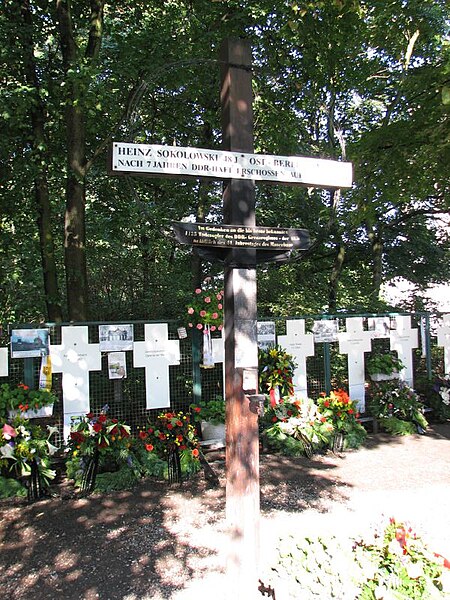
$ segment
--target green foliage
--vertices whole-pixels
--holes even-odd
[[[417,426],[413,422],[409,421],[402,420],[393,416],[388,417],[383,417],[378,420],[380,424],[384,430],[393,435],[409,435],[413,434],[417,432]]]
[[[21,497],[27,497],[27,489],[18,481],[10,477],[5,477],[2,475],[0,475],[0,498]]]
[[[134,470],[130,468],[126,465],[122,465],[119,470],[112,472],[106,472],[97,474],[95,485],[95,491],[105,493],[113,491],[131,489],[136,486],[139,481],[139,479]]]
[[[402,361],[395,354],[389,353],[383,354],[377,354],[371,355],[368,359],[366,363],[368,373],[371,375],[378,373],[390,375],[396,372],[400,372],[404,367]]]
[[[224,398],[221,396],[217,396],[213,399],[207,400],[202,398],[197,405],[191,405],[191,410],[196,421],[206,421],[210,422],[214,425],[222,424],[225,423],[226,417],[226,406]]]
[[[308,227],[315,245],[307,252],[293,253],[291,263],[260,268],[258,288],[260,308],[266,316],[328,311],[331,288],[336,294],[336,307],[363,310],[377,306],[380,283],[405,273],[421,290],[430,282],[446,280],[449,266],[448,238],[438,220],[447,212],[449,147],[448,140],[448,12],[445,0],[379,2],[370,7],[360,2],[171,2],[113,2],[104,13],[99,43],[89,44],[90,14],[83,3],[73,3],[70,14],[73,46],[61,39],[64,29],[56,13],[33,1],[19,12],[16,1],[4,0],[0,17],[0,32],[4,47],[0,50],[1,106],[0,179],[2,183],[0,233],[0,321],[37,322],[48,317],[44,279],[49,274],[41,258],[49,249],[48,238],[38,230],[43,208],[36,201],[36,189],[48,189],[49,236],[53,237],[57,284],[79,273],[64,260],[64,239],[70,241],[71,231],[64,232],[67,167],[75,149],[84,154],[77,181],[83,183],[83,210],[78,215],[88,237],[83,247],[87,259],[92,319],[179,318],[191,289],[191,249],[176,246],[170,233],[170,222],[184,218],[215,222],[220,219],[220,183],[107,177],[104,151],[112,138],[216,148],[221,144],[218,47],[222,39],[242,36],[250,40],[254,55],[255,151],[340,158],[354,162],[355,187],[332,198],[329,191],[258,185],[258,225]],[[79,136],[69,135],[67,115],[75,107],[80,126]],[[346,252],[341,271],[332,271],[340,249]],[[375,241],[380,241],[381,271],[376,273]],[[61,48],[74,47],[74,56],[63,58]],[[60,299],[66,316],[69,298],[67,293]],[[85,148],[73,148],[78,137],[86,141]],[[201,268],[218,272],[220,267],[204,263]]]

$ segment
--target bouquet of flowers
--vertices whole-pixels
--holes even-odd
[[[355,448],[359,447],[366,437],[367,433],[358,420],[360,416],[356,404],[349,397],[348,393],[342,389],[331,391],[328,397],[324,392],[317,401],[320,413],[330,422],[331,422],[336,433],[344,435],[344,446]]]
[[[50,457],[59,449],[49,441],[58,431],[57,427],[51,426],[44,428],[38,425],[31,425],[29,421],[17,415],[10,423],[4,423],[0,430],[0,472],[5,476],[13,476],[17,478],[27,477],[31,474],[33,460],[36,465],[40,476],[46,486],[55,476],[55,471],[50,468]]]
[[[450,375],[446,375],[437,377],[433,387],[433,392],[435,392],[428,400],[430,406],[433,410],[433,416],[437,419],[443,421],[450,418]]]
[[[294,394],[293,381],[293,377],[296,366],[297,366],[292,356],[279,346],[277,345],[264,350],[260,349],[258,352],[259,378],[259,384],[261,392],[268,393],[271,397],[272,404],[282,397],[291,396]]]
[[[317,448],[323,445],[327,445],[333,432],[333,427],[319,411],[317,406],[311,399],[298,396],[282,398],[280,403],[271,406],[270,402],[264,414],[263,421],[264,425],[263,432],[263,437],[271,449],[278,450],[288,455],[295,455],[306,454],[309,458]]]
[[[120,422],[118,419],[112,418],[107,414],[109,408],[106,404],[97,415],[91,412],[79,417],[73,417],[68,445],[69,452],[71,457],[91,456],[97,451],[101,457],[107,457],[115,461],[123,461],[127,459],[131,445],[130,434],[130,426]]]
[[[213,289],[212,287],[203,289],[199,288],[195,289],[194,296],[187,306],[188,322],[188,327],[202,330],[208,326],[211,332],[223,330],[223,298],[224,294],[223,290]]]
[[[437,598],[442,597],[442,583],[441,579],[444,568],[450,567],[450,563],[444,558],[430,551],[418,535],[414,533],[411,527],[406,524],[390,518],[382,533],[375,535],[373,542],[369,543],[362,541],[357,542],[355,546],[356,556],[365,561],[366,565],[365,571],[367,579],[361,586],[362,593],[361,598]]]
[[[153,474],[158,474],[168,478],[170,482],[180,482],[183,474],[190,475],[197,472],[200,467],[200,453],[198,440],[195,427],[191,422],[191,416],[182,411],[174,412],[168,411],[159,414],[155,423],[139,431],[138,436],[148,456],[147,460],[143,458],[143,462],[148,466],[150,462],[152,466],[149,472],[153,470]],[[158,467],[162,459],[164,466],[163,471]]]
[[[198,445],[198,440],[194,425],[192,425],[190,415],[180,411],[178,412],[166,412],[160,413],[157,417],[156,424],[139,431],[138,437],[143,441],[147,452],[154,452],[164,459],[172,449],[177,449],[181,451],[189,451],[194,458],[198,459],[199,454]]]
[[[418,432],[424,433],[428,425],[427,421],[423,414],[423,405],[418,394],[403,381],[387,381],[372,384],[370,388],[370,396],[368,406],[372,415],[379,420],[383,427],[392,434],[406,435]]]

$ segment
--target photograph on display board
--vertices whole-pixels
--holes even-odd
[[[338,339],[338,328],[339,330],[338,320],[322,320],[320,321],[315,321],[312,329],[314,336],[314,342],[336,342]]]
[[[11,358],[27,358],[47,356],[49,353],[49,329],[19,329],[11,331]]]
[[[99,325],[99,348],[101,352],[124,351],[131,351],[133,347],[134,336],[133,325],[129,324],[121,325]]]
[[[127,377],[126,358],[125,352],[112,352],[108,354],[108,371],[109,379],[123,379]]]
[[[270,347],[276,346],[276,339],[275,322],[271,321],[259,322],[258,320],[257,325],[257,340],[258,348],[262,350],[266,350]]]
[[[368,319],[368,330],[371,331],[374,338],[380,338],[389,337],[390,332],[391,328],[391,321],[390,317],[372,317]]]

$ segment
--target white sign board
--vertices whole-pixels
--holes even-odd
[[[113,173],[125,173],[148,174],[164,176],[185,176],[204,177],[216,179],[248,179],[256,181],[276,182],[328,188],[350,188],[352,184],[352,164],[348,162],[297,156],[284,156],[255,154],[187,147],[141,144],[113,142],[111,169]]]

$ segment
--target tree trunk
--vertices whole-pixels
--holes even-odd
[[[76,78],[68,74],[71,69],[77,70],[81,57],[73,32],[73,27],[69,1],[57,0],[56,9],[61,40],[61,47],[66,77],[66,105],[65,118],[67,133],[67,169],[65,227],[65,252],[66,284],[69,319],[75,321],[88,320],[88,288],[86,258],[85,214],[87,160],[85,139],[86,135],[84,96],[83,87],[89,85],[87,81],[79,83]],[[103,1],[90,0],[91,12],[89,38],[84,58],[91,59],[98,57],[102,37]]]
[[[37,222],[39,233],[39,240],[47,316],[48,320],[54,322],[62,322],[62,312],[58,284],[53,235],[51,225],[51,211],[48,181],[48,146],[44,128],[45,120],[45,111],[39,93],[39,82],[36,71],[36,66],[33,53],[34,47],[32,32],[33,23],[29,3],[24,0],[21,7],[21,14],[25,26],[22,33],[24,56],[25,77],[27,82],[35,91],[35,101],[32,106],[30,115],[33,135],[32,141],[35,166],[36,173],[34,177],[34,189],[37,208]]]
[[[369,238],[372,250],[372,289],[371,296],[372,304],[376,305],[380,298],[380,294],[382,279],[382,269],[383,247],[383,236],[381,230],[373,229],[369,234]]]
[[[343,267],[345,256],[345,246],[340,242],[337,246],[336,251],[334,262],[329,282],[328,312],[331,314],[335,314],[337,309],[337,290],[340,277]]]

